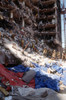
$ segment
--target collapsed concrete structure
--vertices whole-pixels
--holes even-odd
[[[41,37],[46,40],[50,40],[51,42],[51,38],[52,39],[54,43],[60,45],[61,47],[61,18],[60,14],[61,14],[60,4],[60,0],[35,0],[37,1],[33,0],[29,0],[27,3],[27,0],[25,2],[26,6],[28,6],[32,11],[35,18],[36,24],[34,24],[34,28],[33,26],[35,36],[39,35],[37,36]]]
[[[1,26],[0,31],[0,38],[1,38],[0,42],[1,46],[0,45],[1,50],[5,52],[7,56],[9,51],[10,50],[5,50],[7,49],[3,46],[5,45],[4,43],[4,39],[8,39],[9,41],[13,41],[15,42],[25,50],[28,52],[32,52],[34,51],[39,53],[39,54],[43,52],[44,48],[48,48],[50,52],[50,47],[51,49],[51,53],[53,49],[60,50],[61,46],[61,27],[60,10],[60,0],[28,0],[28,3],[27,0],[1,0],[0,3],[0,28]]]

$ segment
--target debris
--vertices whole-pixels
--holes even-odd
[[[66,77],[65,79],[66,75],[66,72],[64,72],[62,78],[61,76],[61,80],[66,87]]]
[[[48,96],[48,94],[46,90],[41,96],[43,98]]]
[[[9,94],[9,92],[5,90],[5,89],[0,86],[0,91],[6,96],[10,95]]]
[[[52,58],[55,59],[56,59],[56,50],[54,50],[52,54]]]
[[[34,99],[34,95],[36,98],[36,94],[38,97],[39,92],[38,94],[38,90],[40,90],[41,88],[40,95],[39,94],[40,98],[43,98],[48,97],[49,94],[48,91],[41,92],[43,87],[45,90],[45,87],[52,89],[59,92],[61,88],[60,85],[64,84],[65,86],[66,84],[65,85],[66,81],[65,79],[66,75],[66,69],[64,68],[62,68],[56,63],[45,64],[45,66],[41,66],[37,64],[33,63],[32,63],[34,66],[34,68],[29,67],[25,67],[22,65],[20,65],[6,69],[3,65],[0,65],[0,72],[1,82],[6,86],[8,87],[9,86],[14,88],[11,88],[11,94],[9,95],[15,95],[19,96],[16,94],[19,94],[22,96],[19,98],[25,98],[23,99],[30,98],[32,95]],[[48,73],[48,69],[50,69],[50,71],[55,70],[53,71],[57,70],[56,71],[55,73]],[[14,89],[15,85],[18,91],[18,93],[17,92],[16,90],[14,93]],[[59,72],[61,75],[58,76]],[[26,81],[23,79],[27,79],[27,81]],[[57,76],[56,73],[56,72],[58,72]],[[23,83],[22,79],[23,80],[25,81]],[[35,90],[33,89],[34,87],[35,89]],[[5,92],[8,93],[9,93],[9,92]],[[10,91],[10,89],[8,90]],[[10,70],[12,71],[9,71]],[[27,83],[28,82],[30,83]]]
[[[0,50],[0,92],[1,92],[0,95],[1,98],[5,100],[24,100],[22,99],[27,100],[43,100],[44,98],[47,100],[57,100],[60,98],[62,99],[60,100],[64,100],[63,96],[59,94],[57,95],[57,94],[55,91],[59,92],[61,88],[60,89],[60,85],[62,85],[66,86],[66,71],[65,69],[61,67],[62,65],[63,64],[58,64],[54,61],[57,59],[59,61],[58,59],[60,59],[60,51],[62,51],[61,44],[61,30],[60,25],[61,27],[60,14],[61,10],[60,8],[60,4],[59,0],[39,0],[28,0],[28,3],[27,0],[0,0]],[[62,59],[65,60],[66,58],[66,54],[64,51],[62,54]],[[8,64],[16,64],[16,66],[12,67]],[[8,65],[12,68],[6,68],[3,66],[8,66]],[[49,58],[55,59],[50,61],[49,61]],[[2,93],[4,94],[3,97],[1,95]],[[4,97],[4,95],[7,96],[9,97]],[[51,89],[46,89],[46,88],[50,88]],[[3,65],[1,65],[1,64],[5,64]],[[66,65],[62,66],[64,67]],[[60,97],[58,98],[57,96],[58,96]]]
[[[35,94],[35,92],[33,88],[18,88],[18,90],[21,96],[27,96]]]
[[[1,45],[0,47],[2,51],[4,49],[6,55],[8,54],[7,51],[10,53],[10,59],[12,60],[11,54],[13,57],[11,50],[7,50],[5,46],[4,46],[5,44],[3,40],[6,39],[7,39],[11,42],[13,41],[21,47],[21,49],[25,49],[23,50],[29,53],[38,53],[35,55],[40,54],[38,55],[43,55],[44,52],[44,55],[49,57],[50,56],[52,55],[52,52],[54,49],[56,50],[59,44],[58,41],[62,41],[59,38],[57,42],[57,40],[56,37],[60,38],[61,34],[60,36],[61,31],[60,33],[60,28],[58,28],[57,33],[56,31],[56,27],[58,27],[60,27],[60,24],[59,24],[58,23],[58,19],[60,20],[60,13],[58,13],[58,18],[56,17],[55,18],[56,14],[55,12],[58,10],[60,11],[59,2],[55,2],[54,0],[52,4],[52,1],[53,0],[47,1],[42,1],[38,2],[37,0],[37,2],[32,0],[31,2],[31,0],[28,2],[25,0],[26,1],[21,0],[17,1],[19,0],[15,1],[11,0],[11,2],[3,0],[4,1],[0,1],[1,6],[0,7],[0,31]],[[24,64],[29,66],[31,65],[29,61],[29,65],[23,60],[21,61],[25,63]],[[58,5],[58,9],[55,9],[55,5],[57,7]],[[11,63],[16,63],[17,61],[13,62]],[[10,64],[9,60],[8,63],[9,64]],[[57,34],[59,36],[56,36]],[[46,48],[46,50],[43,49]],[[49,52],[50,51],[51,51],[51,53]],[[49,1],[49,5],[48,3]],[[6,6],[7,4],[7,8]],[[57,25],[57,24],[59,25],[58,26]],[[54,43],[55,41],[55,45]],[[52,49],[50,50],[48,49]],[[38,60],[37,62],[39,62]],[[18,52],[17,53],[18,55]]]
[[[26,50],[29,44],[29,42],[28,42],[25,47],[24,50]]]
[[[5,53],[1,51],[0,52],[0,64],[5,64]]]
[[[35,88],[47,87],[57,91],[59,91],[59,85],[60,77],[59,76],[46,73],[43,66],[42,67],[37,64],[32,63],[35,65],[35,68],[28,68],[36,71],[35,82]],[[18,67],[17,66],[12,68],[8,68],[14,71],[18,72],[22,72],[26,69],[26,67],[25,69],[24,66],[23,67],[22,69],[22,66],[20,64],[21,68],[20,66],[18,71],[17,69]],[[24,69],[23,71],[21,70],[24,68]],[[28,77],[27,79],[29,80]],[[15,70],[13,70],[13,69],[14,69]],[[45,81],[45,82],[44,83],[44,81]]]
[[[22,78],[22,80],[26,82],[27,83],[28,83],[35,77],[36,73],[35,71],[31,70],[27,72],[26,72]],[[29,78],[28,79],[28,77],[29,77]]]
[[[66,60],[66,55],[65,51],[63,51],[62,56],[62,60]]]
[[[62,58],[60,56],[60,52],[58,50],[57,55],[57,59],[58,59]]]
[[[14,97],[12,97],[16,99],[17,97],[17,100],[22,100],[20,99],[24,100],[28,100],[27,99],[32,100],[36,99],[34,100],[40,100],[38,99],[42,100],[46,99],[44,100],[60,100],[58,99],[63,100],[65,100],[66,96],[65,94],[61,94],[54,91],[50,89],[46,88],[35,89],[29,88],[23,88],[23,89],[18,87],[19,90],[17,91],[21,91],[17,93],[20,94]]]
[[[47,50],[48,49],[44,48],[43,53],[46,57],[47,55]]]
[[[1,31],[0,33],[0,40],[1,38]]]
[[[12,96],[8,96],[7,98],[6,96],[4,100],[12,100]]]
[[[24,40],[21,41],[22,47],[23,49],[24,47]]]
[[[27,85],[25,82],[22,81],[22,76],[23,76],[23,73],[14,73],[14,72],[8,70],[4,66],[0,64],[0,76],[5,78],[2,79],[3,84],[7,85],[8,87],[9,85],[13,85],[13,86],[21,86],[22,87],[23,85]],[[28,84],[28,86],[30,86],[34,88],[35,87],[35,80],[33,79],[30,81],[30,83]],[[23,67],[24,68],[24,67]],[[24,70],[24,69],[23,69]]]

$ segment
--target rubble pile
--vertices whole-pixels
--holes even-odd
[[[43,54],[43,50],[46,45],[44,42],[44,40],[38,39],[34,37],[34,32],[33,27],[34,25],[32,24],[35,24],[35,18],[33,14],[31,9],[24,3],[26,2],[22,2],[19,0],[13,0],[15,1],[11,0],[12,1],[6,0],[1,0],[0,3],[0,48],[1,48],[0,50],[5,53],[7,57],[6,59],[10,59],[6,61],[10,63],[9,64],[17,63],[17,61],[15,61],[15,57],[13,57],[13,56],[9,50],[5,48],[4,43],[5,45],[4,39],[8,39],[9,41],[13,41],[20,46],[25,50],[30,53],[34,51],[35,52],[42,54]]]
[[[34,100],[34,97],[37,100],[44,100],[44,99],[48,100],[49,97],[49,100],[57,100],[55,99],[60,100],[58,99],[63,100],[65,100],[66,98],[65,94],[66,92],[65,93],[66,85],[66,78],[65,80],[66,74],[66,68],[64,68],[64,67],[61,63],[57,62],[50,62],[52,63],[47,63],[43,66],[41,66],[35,63],[31,63],[35,66],[33,68],[29,67],[24,67],[23,65],[13,66],[15,67],[5,68],[1,63],[0,66],[0,99],[7,100],[13,100],[17,98],[17,100],[22,100],[20,99],[27,100],[25,99]],[[52,98],[51,96],[52,94]],[[55,94],[55,98],[54,96]],[[64,94],[61,94],[62,93]]]
[[[66,90],[66,78],[65,80],[66,74],[65,61],[62,62],[61,57],[61,53],[57,50],[61,48],[61,42],[60,44],[61,39],[60,30],[60,5],[59,0],[0,0],[0,99],[5,100],[41,100],[39,99],[44,100],[65,100],[66,98],[65,94],[62,95],[62,94],[56,92],[60,92],[64,91],[65,88]],[[62,57],[64,61],[66,59],[65,52],[64,52]],[[16,64],[14,67],[13,64]],[[8,66],[9,64],[9,68]],[[12,64],[12,68],[11,66]]]
[[[0,47],[2,52],[4,52],[6,57],[5,56],[6,65],[7,63],[9,64],[13,64],[21,62],[20,59],[24,62],[25,65],[26,61],[26,57],[25,55],[26,54],[22,53],[22,56],[25,56],[25,57],[24,61],[20,56],[19,62],[18,60],[18,56],[15,60],[15,58],[17,55],[10,51],[9,47],[5,46],[6,42],[8,45],[8,43],[12,43],[12,48],[13,49],[15,49],[16,48],[16,52],[18,52],[17,48],[19,47],[16,47],[16,43],[21,48],[27,53],[27,57],[28,56],[28,52],[30,56],[31,55],[32,58],[28,57],[27,59],[27,63],[28,61],[29,63],[29,58],[33,59],[32,53],[33,54],[35,59],[34,60],[35,61],[36,58],[37,60],[36,62],[39,62],[38,58],[39,59],[41,59],[41,55],[43,60],[44,59],[43,57],[44,55],[49,57],[53,56],[54,59],[56,57],[53,55],[54,51],[55,48],[56,50],[56,45],[54,45],[54,41],[56,42],[58,42],[54,40],[54,36],[52,32],[55,32],[55,17],[54,17],[55,15],[53,14],[55,9],[55,1],[53,0],[47,1],[43,1],[39,2],[39,0],[35,1],[36,0],[29,0],[27,3],[27,0],[1,0],[0,3]],[[53,8],[52,11],[48,11],[48,9],[50,6],[50,5],[54,7]],[[45,30],[46,35],[43,33],[41,32],[44,32]],[[48,30],[49,26],[51,26],[50,31],[49,28]],[[40,55],[36,57],[35,55]],[[40,38],[38,35],[39,32]],[[49,35],[47,34],[50,33],[52,33]],[[59,53],[59,57],[60,59],[60,55]],[[46,5],[46,7],[43,6]],[[49,24],[53,23],[52,24],[52,25]],[[33,61],[33,60],[30,60],[31,61]],[[29,65],[31,64],[26,64]],[[46,25],[46,29],[45,27]],[[54,28],[52,28],[53,26]],[[48,33],[46,33],[47,31]],[[15,42],[13,43],[11,42]],[[48,43],[46,43],[47,41]],[[19,51],[21,52],[23,51]],[[1,52],[0,54],[2,54]],[[48,5],[48,8],[47,7]],[[45,21],[47,22],[44,22]],[[45,35],[42,35],[43,34]],[[8,41],[10,42],[7,42]],[[49,47],[48,45],[49,44]]]

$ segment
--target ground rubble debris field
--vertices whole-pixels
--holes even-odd
[[[32,100],[36,99],[37,100],[41,100],[39,99],[44,100],[44,99],[47,100],[66,100],[66,78],[65,80],[66,76],[66,68],[64,67],[65,65],[63,61],[63,65],[60,61],[47,60],[49,61],[46,64],[45,62],[45,66],[41,66],[37,64],[32,62],[32,65],[33,63],[34,67],[26,67],[22,65],[15,66],[13,67],[9,67],[5,68],[1,63],[0,66],[0,92],[1,90],[0,94],[0,98],[3,100],[13,100],[17,98],[17,100],[22,100],[20,99],[28,100],[26,99]]]
[[[60,5],[59,0],[28,0],[28,3],[27,0],[0,0],[0,100],[46,100],[66,100],[66,55],[65,51],[62,51],[61,44],[61,38],[60,36],[61,32],[60,14]]]

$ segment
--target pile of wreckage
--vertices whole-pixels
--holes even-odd
[[[56,28],[54,24],[55,22],[55,9],[57,5],[54,4],[56,4],[55,2],[57,1],[53,0],[48,1],[41,1],[39,4],[39,0],[29,0],[27,3],[27,0],[1,0],[0,3],[0,55],[3,55],[5,60],[6,61],[2,61],[3,63],[1,64],[17,64],[23,61],[23,63],[29,66],[31,66],[29,60],[33,62],[36,60],[35,64],[36,63],[38,63],[41,58],[42,62],[44,58],[44,55],[51,58],[51,57],[55,59],[56,58],[61,58],[61,54],[57,49],[58,44],[60,46],[62,45],[54,38],[56,37],[60,38],[60,33],[57,33],[55,35],[56,30],[55,30]],[[66,59],[65,52],[63,52],[63,59]],[[47,7],[52,7],[54,8],[49,10],[51,11],[48,11]],[[45,25],[46,29],[46,30],[43,28]],[[44,8],[45,4],[47,6]],[[23,56],[19,56],[19,54],[21,55]],[[46,21],[46,22],[43,21],[47,20]],[[59,34],[59,36],[55,36],[58,35]],[[27,63],[28,61],[29,63],[29,64]],[[58,4],[59,6],[59,1]],[[48,27],[51,26],[50,28]],[[50,33],[49,35],[47,34]],[[40,35],[42,36],[37,36]],[[59,9],[58,11],[60,11]],[[45,35],[42,35],[43,34]]]
[[[57,47],[61,48],[61,43],[59,43],[60,39],[61,41],[60,34],[60,27],[58,24],[58,32],[56,31],[57,27],[55,21],[58,21],[55,18],[57,4],[56,6],[56,0],[28,0],[28,3],[27,0],[0,0],[0,100],[45,100],[66,100],[65,97],[66,99],[65,93],[61,94],[62,90],[63,92],[66,86],[66,73],[65,62],[61,63],[58,63],[63,61],[61,60],[57,60],[61,58],[61,54]],[[63,52],[62,57],[64,61],[66,58],[65,52]],[[50,60],[50,58],[54,59],[56,60]],[[56,37],[59,37],[57,38],[59,41],[56,40]],[[48,6],[51,9],[47,9]],[[59,13],[60,11],[60,9],[58,9]],[[59,4],[59,0],[58,0],[58,4]],[[60,17],[60,12],[59,14]],[[63,65],[64,63],[64,67]]]
[[[55,61],[55,62],[50,61],[50,63],[45,63],[45,66],[41,66],[37,64],[32,62],[32,65],[33,63],[34,67],[26,67],[22,65],[15,66],[13,67],[9,67],[5,68],[1,63],[0,66],[0,99],[3,100],[17,100],[15,99],[20,100],[35,100],[33,99],[38,100],[65,100],[66,98],[66,94],[62,91],[64,91],[65,88],[66,90],[66,67],[63,67],[61,63]],[[62,93],[64,94],[61,94]]]

